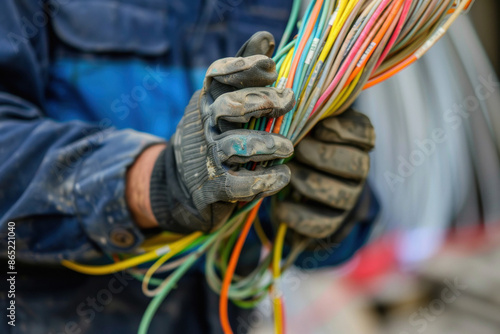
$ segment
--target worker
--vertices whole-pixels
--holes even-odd
[[[274,37],[283,34],[292,1],[205,1],[129,0],[125,1],[41,0],[5,0],[0,5],[0,218],[2,257],[7,259],[7,231],[15,230],[15,319],[1,317],[1,333],[135,333],[150,299],[141,294],[140,283],[125,272],[102,276],[86,276],[61,267],[62,259],[95,264],[109,263],[108,254],[138,252],[142,241],[162,231],[185,233],[196,231],[210,232],[222,226],[238,202],[271,196],[289,185],[289,195],[261,218],[268,232],[274,229],[271,218],[288,223],[295,237],[310,238],[310,247],[295,264],[307,268],[339,264],[352,256],[366,241],[379,207],[365,180],[369,169],[369,154],[374,142],[374,131],[368,118],[352,109],[337,118],[325,119],[295,148],[295,157],[290,163],[251,170],[237,167],[248,161],[259,162],[288,158],[294,154],[293,144],[283,136],[242,128],[252,118],[282,116],[293,108],[296,98],[291,90],[269,87],[277,78],[274,62],[270,59],[275,45]],[[201,265],[186,274],[158,311],[150,327],[150,333],[221,333],[218,317],[218,297],[207,287]],[[247,312],[230,305],[231,326],[240,333],[250,332]],[[5,311],[13,300],[1,289],[0,306]],[[260,256],[250,235],[248,256]],[[6,264],[1,275],[7,276]]]

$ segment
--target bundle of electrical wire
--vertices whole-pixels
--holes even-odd
[[[294,109],[284,116],[276,119],[252,119],[245,128],[282,134],[296,144],[322,119],[344,112],[362,91],[392,76],[417,60],[435,44],[462,12],[470,6],[473,0],[314,0],[310,2],[302,19],[298,22],[302,0],[294,0],[289,21],[275,56],[278,78],[274,86],[292,88],[297,99]],[[294,244],[284,265],[280,267],[283,246],[287,228],[285,222],[280,222],[274,242],[268,241],[257,220],[255,228],[263,244],[264,254],[258,266],[245,278],[234,274],[241,250],[259,209],[261,201],[254,201],[240,206],[230,219],[217,230],[207,235],[197,232],[184,236],[166,233],[142,245],[144,254],[136,255],[125,254],[113,256],[116,262],[110,265],[97,267],[82,265],[67,261],[62,263],[71,269],[90,274],[106,274],[127,269],[137,278],[141,280],[144,293],[153,298],[140,324],[139,333],[145,334],[157,309],[176,283],[202,255],[206,254],[205,272],[209,286],[221,296],[219,308],[221,324],[225,333],[232,333],[227,314],[228,298],[241,307],[254,307],[271,292],[273,301],[276,333],[284,332],[284,310],[277,284],[281,274],[307,245],[303,243]],[[161,280],[153,277],[155,273],[174,270],[167,278]],[[136,267],[151,261],[155,262],[145,270]],[[291,40],[292,32],[297,28],[299,33]],[[151,290],[150,284],[158,286]],[[254,164],[245,167],[254,168]],[[284,161],[273,161],[278,164]]]

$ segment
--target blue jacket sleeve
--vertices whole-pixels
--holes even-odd
[[[96,126],[76,121],[59,123],[44,117],[43,98],[47,75],[46,69],[49,62],[47,34],[43,27],[28,33],[22,19],[37,2],[5,0],[0,5],[0,236],[5,235],[8,221],[15,222],[17,257],[26,261],[47,262],[57,262],[61,259],[80,259],[93,257],[103,251],[124,251],[131,250],[142,242],[143,236],[132,220],[124,196],[126,170],[146,147],[163,141],[159,138],[130,130],[115,131],[106,119]],[[0,248],[6,251],[6,237],[0,237]]]

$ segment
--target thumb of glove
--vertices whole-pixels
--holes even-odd
[[[259,31],[250,37],[237,52],[236,57],[246,57],[254,55],[265,55],[270,58],[273,53],[275,48],[275,40],[272,34],[266,31]]]
[[[239,50],[236,55],[236,57],[247,57],[255,55],[264,55],[269,57],[273,54],[275,47],[275,42],[274,38],[272,34],[266,31],[260,31],[251,36],[243,45]],[[231,92],[236,90],[236,88],[216,81],[212,81],[209,85],[207,89],[207,93],[211,96],[213,100],[226,93]]]

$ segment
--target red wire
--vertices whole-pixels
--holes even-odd
[[[406,0],[403,8],[403,12],[401,16],[397,26],[386,47],[376,65],[373,70],[373,72],[375,72],[381,64],[386,57],[390,50],[397,40],[403,28],[413,0]]]
[[[375,43],[365,58],[360,65],[355,68],[348,79],[344,87],[348,87],[349,85],[359,73],[361,71],[377,48],[384,36],[387,32],[396,19],[404,0],[396,0],[399,2],[393,2],[385,13],[381,18],[384,22],[378,33],[376,34],[375,38],[373,38],[371,43]]]

